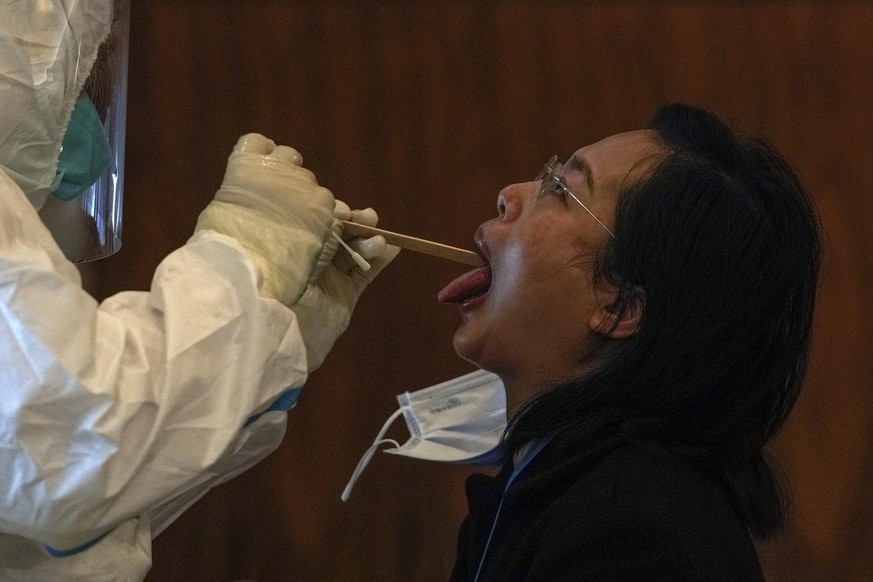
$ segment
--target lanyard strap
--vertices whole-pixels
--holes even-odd
[[[520,457],[514,460],[514,468],[512,473],[508,479],[500,500],[497,511],[493,520],[489,535],[482,553],[475,577],[473,582],[478,582],[485,560],[500,514],[507,491],[516,478],[552,439],[545,437],[532,441],[529,445],[523,452]]]

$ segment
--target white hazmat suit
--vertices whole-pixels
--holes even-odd
[[[77,268],[65,258],[36,212],[55,182],[56,146],[30,147],[36,135],[58,144],[80,86],[64,77],[76,50],[80,61],[94,55],[111,19],[111,0],[0,0],[0,23],[5,43],[16,36],[16,19],[37,18],[44,31],[53,31],[52,22],[65,22],[65,35],[56,35],[51,62],[59,69],[38,76],[39,56],[26,51],[50,44],[27,38],[15,51],[33,71],[27,80],[22,63],[10,63],[8,46],[1,52],[0,107],[19,116],[0,121],[0,580],[142,580],[151,565],[151,539],[212,487],[244,471],[277,447],[285,431],[286,417],[310,371],[317,368],[347,325],[359,293],[399,251],[378,239],[355,242],[374,267],[365,273],[338,254],[333,232],[342,232],[337,217],[374,225],[374,211],[352,212],[318,184],[296,151],[255,134],[242,137],[230,157],[222,187],[199,219],[193,238],[159,264],[148,292],[124,292],[99,303],[83,290]],[[44,14],[28,13],[22,5],[42,7]],[[38,29],[31,19],[28,35]]]

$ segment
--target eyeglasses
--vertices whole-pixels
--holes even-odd
[[[535,180],[540,183],[533,195],[534,199],[539,199],[548,194],[555,194],[567,199],[568,196],[584,208],[587,213],[615,240],[616,236],[605,225],[601,220],[597,218],[583,202],[576,197],[566,184],[560,172],[562,165],[557,162],[557,157],[555,154],[546,165]]]

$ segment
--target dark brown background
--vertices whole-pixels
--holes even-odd
[[[787,2],[551,2],[539,3],[162,1],[133,3],[125,245],[118,255],[94,266],[93,285],[100,297],[125,289],[145,289],[159,260],[187,239],[200,212],[219,185],[227,155],[239,135],[256,130],[299,149],[325,186],[354,206],[376,206],[384,227],[466,247],[477,224],[493,214],[499,187],[532,177],[552,153],[562,156],[609,134],[643,126],[657,104],[674,99],[705,105],[749,130],[768,135],[797,166],[818,203],[827,232],[827,248],[810,382],[775,450],[796,488],[796,520],[790,533],[761,549],[770,580],[873,580],[873,357],[873,313],[867,299],[873,280],[870,156],[873,149],[873,7],[865,3]],[[378,454],[346,505],[338,497],[357,460],[395,405],[394,394],[424,387],[471,369],[453,354],[450,339],[458,316],[433,296],[461,267],[405,252],[372,286],[360,303],[352,323],[323,368],[310,378],[280,450],[247,474],[209,494],[154,542],[154,566],[148,581],[313,580],[444,580],[453,560],[455,531],[465,511],[463,484],[467,470]]]

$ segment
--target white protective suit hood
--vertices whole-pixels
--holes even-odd
[[[105,256],[118,250],[120,226],[126,85],[129,0],[0,0],[0,109],[0,168],[22,189],[70,260],[77,262]],[[97,62],[102,66],[91,74]]]

